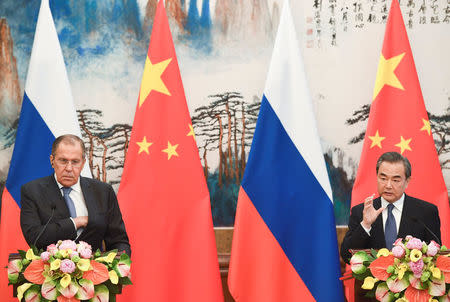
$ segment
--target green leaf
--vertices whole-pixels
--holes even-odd
[[[431,274],[429,271],[424,271],[422,274],[421,278],[419,279],[423,282],[425,282],[430,278]]]
[[[126,261],[130,260],[130,258],[126,253],[122,253],[124,254],[121,254],[120,259],[122,261]],[[130,262],[131,264],[131,261]]]
[[[109,279],[107,282],[106,280],[103,284],[107,286],[109,290],[110,293],[118,294],[120,292],[119,290],[119,286],[115,284],[113,284]]]
[[[132,283],[129,277],[120,277],[119,279],[119,283],[123,285],[132,285]]]
[[[36,246],[32,245],[29,247],[32,248],[34,254],[36,255],[40,255],[40,253]]]
[[[22,250],[18,250],[19,253],[22,259],[25,258],[26,258],[26,251]]]
[[[373,275],[371,274],[370,270],[366,270],[364,273],[358,274],[352,273],[354,274],[352,274],[355,279],[363,281],[366,277],[371,276]]]
[[[375,298],[375,286],[374,289],[371,290],[366,293],[365,296],[367,298],[371,298],[371,299]]]
[[[377,257],[377,253],[378,253],[375,249],[371,249],[371,253],[372,257],[376,258]]]
[[[21,284],[25,283],[25,278],[23,274],[24,273],[20,273],[17,281],[17,284]]]

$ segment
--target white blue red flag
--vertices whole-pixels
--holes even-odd
[[[2,301],[14,301],[18,300],[12,297],[12,286],[8,286],[7,272],[4,268],[7,264],[9,253],[15,252],[19,249],[27,249],[27,245],[23,237],[20,226],[20,189],[23,184],[34,179],[52,174],[53,170],[50,163],[51,146],[55,138],[60,135],[69,133],[81,136],[63,57],[53,19],[51,13],[48,0],[42,0],[37,23],[25,88],[15,144],[5,188],[2,197],[2,207],[0,225],[0,296]],[[84,174],[90,174],[85,170]]]
[[[288,1],[285,1],[254,136],[238,199],[228,281],[230,291],[237,302],[258,301],[344,301],[342,285],[340,279],[340,269],[331,189],[320,143],[298,41],[296,35]]]

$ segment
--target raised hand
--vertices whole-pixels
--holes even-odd
[[[377,218],[384,209],[385,208],[381,207],[377,210],[375,209],[373,205],[373,201],[375,194],[372,194],[372,195],[368,197],[364,200],[363,219],[362,224],[365,228],[370,229],[372,224],[374,223]]]

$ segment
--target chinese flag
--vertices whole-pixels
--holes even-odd
[[[152,35],[146,59],[134,122],[118,196],[120,205],[130,240],[132,252],[132,285],[125,287],[123,294],[118,297],[121,301],[178,301],[206,302],[223,301],[223,297],[211,214],[209,194],[202,168],[184,92],[175,51],[163,1],[159,1],[154,19]]]
[[[377,192],[376,167],[376,161],[382,153],[390,151],[397,151],[410,160],[412,167],[412,175],[406,193],[413,196],[435,204],[439,210],[441,225],[441,231],[443,244],[450,245],[450,209],[447,191],[438,159],[430,126],[410,46],[398,1],[393,0],[388,18],[382,52],[380,57],[370,113],[360,162],[352,194],[352,206],[362,202],[368,196]]]

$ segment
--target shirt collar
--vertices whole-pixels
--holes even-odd
[[[401,197],[396,201],[393,203],[392,203],[396,209],[398,209],[401,213],[403,208],[405,196],[404,192]],[[387,202],[382,196],[381,199],[381,206],[386,209],[389,204],[388,200]]]
[[[77,183],[75,183],[75,184],[71,186],[72,190],[76,191],[77,192],[81,192],[80,179],[80,178],[79,176]],[[64,186],[57,181],[56,173],[54,173],[54,177],[57,184],[60,190],[64,187]]]

